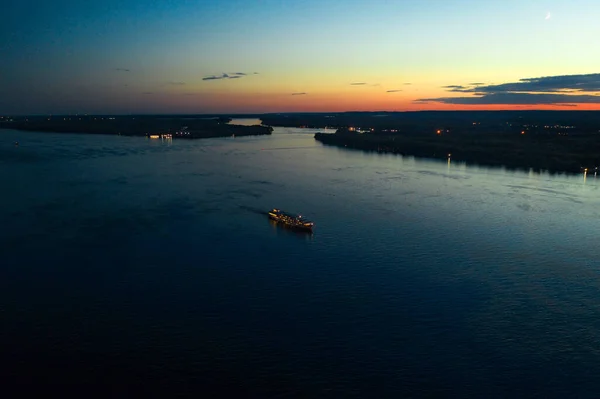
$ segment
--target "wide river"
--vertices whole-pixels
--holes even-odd
[[[600,390],[600,177],[539,175],[326,147],[314,140],[311,129],[277,128],[272,136],[166,141],[132,137],[0,131],[0,356],[5,390],[70,390],[114,397],[190,395],[196,397],[354,397],[367,398],[432,397],[598,397]],[[316,222],[314,235],[298,234],[270,223],[264,213],[273,207],[302,214]]]

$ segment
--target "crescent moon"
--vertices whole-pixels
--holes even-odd
[[[548,11],[546,15],[545,20],[547,20],[551,19],[551,13]]]

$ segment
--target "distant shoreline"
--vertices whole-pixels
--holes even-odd
[[[270,126],[256,125],[251,126],[230,124],[231,119],[223,117],[213,118],[170,118],[146,116],[138,117],[64,116],[66,117],[30,117],[16,118],[10,121],[0,121],[0,129],[10,129],[24,131],[89,134],[117,135],[156,138],[162,137],[188,139],[212,138],[238,136],[269,135],[274,131]]]
[[[526,171],[532,170],[537,173],[546,172],[553,174],[567,174],[594,173],[599,171],[600,162],[598,144],[598,136],[582,136],[571,138],[539,137],[525,136],[492,135],[478,136],[475,141],[472,135],[455,136],[419,135],[402,134],[388,135],[365,134],[339,130],[335,133],[316,133],[314,138],[325,145],[370,152],[387,153],[426,159],[444,160],[449,162]]]
[[[273,126],[289,126],[315,128],[336,128],[336,134],[317,133],[314,138],[324,144],[344,148],[402,155],[428,159],[438,159],[490,167],[503,167],[516,170],[569,174],[596,173],[600,167],[600,111],[527,111],[425,111],[400,113],[388,112],[353,112],[333,114],[291,114],[269,115],[262,118],[263,123]]]
[[[192,139],[272,134],[273,126],[337,129],[335,134],[317,133],[315,139],[324,144],[345,148],[451,161],[483,166],[541,172],[575,174],[598,171],[600,167],[600,111],[534,111],[452,111],[388,112],[300,113],[251,115],[262,121],[261,125],[250,126],[229,124],[232,115],[140,116],[98,116],[20,117],[9,121],[0,119],[0,128],[44,132],[98,134]]]

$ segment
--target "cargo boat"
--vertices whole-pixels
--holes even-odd
[[[314,223],[304,218],[300,215],[296,216],[282,211],[278,209],[272,209],[268,214],[270,219],[283,224],[291,228],[312,232],[313,226],[314,228]]]

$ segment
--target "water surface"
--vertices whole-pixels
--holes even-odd
[[[161,141],[144,138],[0,131],[0,254],[0,318],[6,381],[23,389],[92,389],[121,397],[128,391],[173,396],[181,394],[251,397],[420,397],[424,396],[527,397],[594,397],[600,389],[600,249],[595,244],[600,218],[599,184],[595,176],[548,176],[324,147],[313,139],[314,129],[276,128],[273,136]],[[298,234],[269,223],[264,212],[273,207],[302,214],[316,222],[314,235]]]

